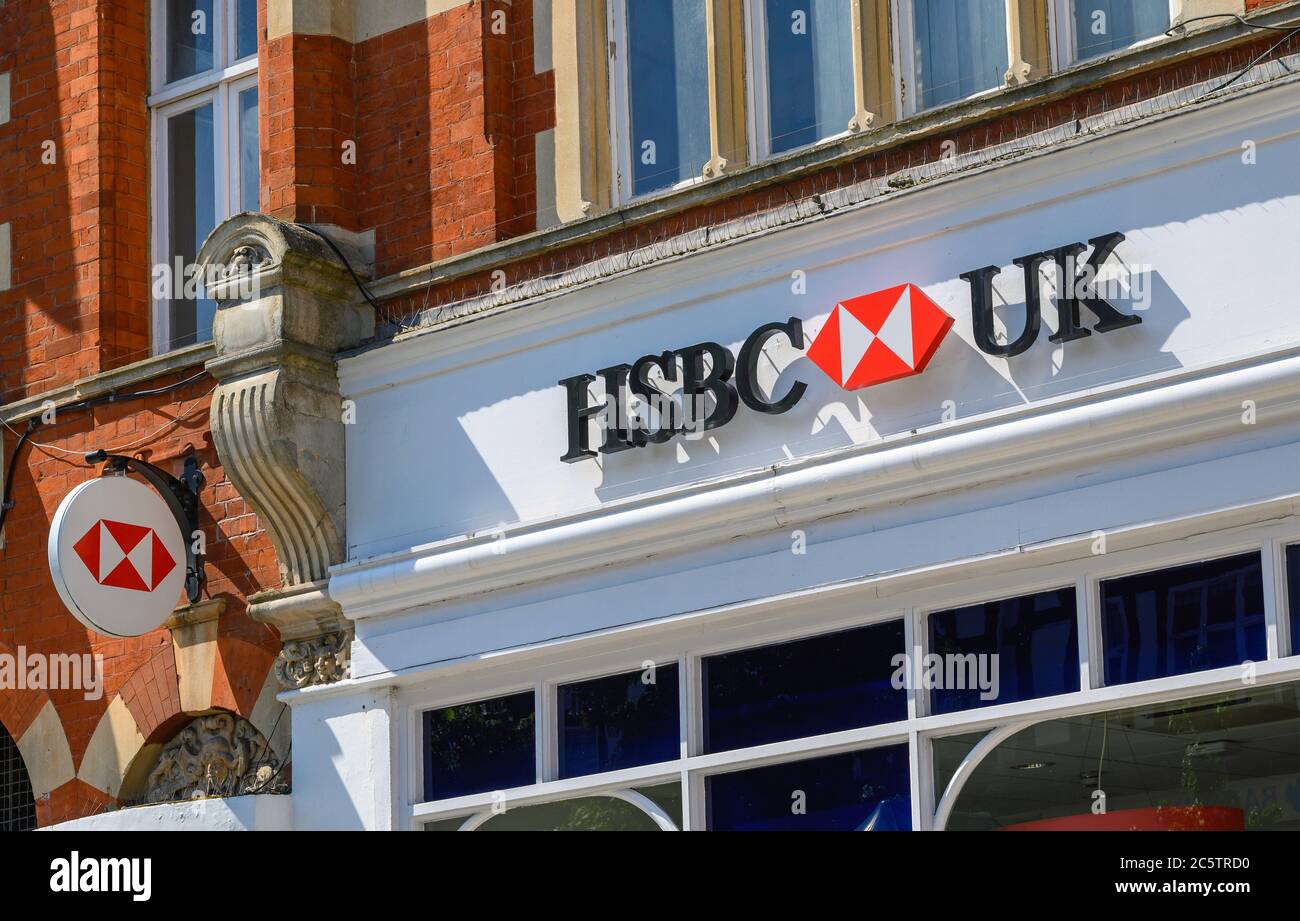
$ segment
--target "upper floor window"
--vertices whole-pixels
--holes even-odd
[[[1006,0],[898,0],[897,6],[903,111],[914,112],[936,107],[1001,87],[1013,63]]]
[[[852,13],[853,0],[752,0],[749,7],[752,102],[756,156],[761,157],[800,148],[846,132],[854,113],[854,77]]]
[[[707,45],[706,0],[659,0],[653,3],[611,2],[612,47],[627,49],[613,71],[616,132],[626,140],[615,165],[617,193],[623,199],[685,184],[700,178],[710,155],[710,117]]]
[[[259,171],[256,0],[155,0],[153,23],[153,92],[150,98],[153,177],[152,195],[154,332],[155,350],[164,351],[210,339],[216,304],[184,283],[206,237],[229,215],[259,207]]]
[[[1084,60],[1112,53],[1164,34],[1178,14],[1181,0],[1057,0],[1059,56],[1062,63]]]

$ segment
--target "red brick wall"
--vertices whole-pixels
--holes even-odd
[[[537,133],[555,128],[555,98],[553,69],[536,74],[533,56],[533,0],[515,0],[512,10],[514,18],[511,28],[513,81],[510,108],[514,115],[513,134],[514,148],[509,173],[512,177],[510,219],[504,226],[503,238],[534,231],[537,227],[537,185],[535,141]]]
[[[11,72],[11,121],[0,129],[0,221],[12,224],[12,289],[0,294],[0,401],[6,401],[146,356],[149,348],[148,250],[147,21],[145,0],[109,3],[102,0],[12,0],[0,8],[0,69]],[[55,161],[42,162],[52,151]]]
[[[353,45],[334,36],[290,35],[262,44],[259,50],[259,99],[266,100],[261,114],[262,175],[260,196],[264,210],[285,220],[336,225],[356,230],[355,168],[344,162],[345,141],[355,141]]]
[[[246,618],[246,596],[279,585],[277,562],[267,534],[223,473],[212,444],[207,413],[213,380],[203,377],[173,394],[58,415],[55,425],[38,428],[34,440],[75,454],[37,447],[26,449],[14,479],[14,506],[5,525],[6,546],[0,554],[0,644],[12,650],[24,645],[30,653],[97,653],[104,657],[104,696],[88,702],[80,690],[56,690],[48,693],[63,723],[75,766],[79,764],[98,722],[114,696],[120,693],[144,734],[156,742],[183,723],[171,637],[164,628],[138,638],[114,639],[89,632],[65,610],[51,582],[46,556],[50,520],[59,502],[73,487],[99,474],[99,468],[86,465],[80,455],[93,449],[146,444],[144,451],[131,446],[122,453],[136,454],[174,474],[180,474],[186,456],[197,455],[207,483],[201,495],[200,526],[207,537],[206,596],[226,599],[227,608],[219,623],[219,649],[227,650],[218,666],[215,704],[250,709],[278,645],[272,629]],[[13,736],[18,737],[39,708],[32,696],[0,689],[0,717]],[[76,804],[92,802],[82,784],[38,804],[42,824],[78,815]],[[191,376],[195,369],[150,383],[153,388]],[[8,436],[4,444],[11,451],[15,438]]]

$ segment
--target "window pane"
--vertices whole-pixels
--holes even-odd
[[[1077,59],[1085,59],[1123,49],[1139,41],[1162,34],[1170,27],[1169,0],[1074,0],[1074,28]]]
[[[257,53],[257,0],[238,0],[236,12],[236,59],[241,60]]]
[[[167,82],[172,82],[210,70],[214,68],[212,0],[167,0]]]
[[[1266,658],[1261,560],[1258,552],[1109,581],[1102,584],[1102,605],[1105,675],[1107,684],[1119,684],[1233,665],[1247,660],[1258,661]]]
[[[258,93],[255,86],[240,92],[238,96],[239,144],[240,211],[257,211],[259,207],[259,186]]]
[[[534,693],[530,691],[506,697],[424,712],[424,785],[426,802],[528,785],[535,783]]]
[[[591,796],[571,800],[510,809],[485,821],[477,830],[486,831],[660,831],[659,825],[642,809],[625,801],[605,796]],[[634,788],[634,792],[640,793],[664,810],[677,828],[682,826],[680,784],[675,782],[651,787]],[[423,831],[457,831],[471,816],[463,816],[424,824]]]
[[[215,148],[213,106],[209,103],[167,119],[170,254],[174,268],[178,263],[183,268],[197,263],[198,249],[215,226]],[[172,349],[210,339],[215,303],[206,297],[183,296],[171,299],[169,336]],[[184,277],[177,277],[175,288],[180,288]]]
[[[645,194],[700,175],[709,157],[709,129],[705,15],[704,0],[658,0],[652,3],[627,2],[627,19],[632,176],[633,195]]]
[[[894,657],[904,652],[904,629],[900,620],[803,640],[709,657],[703,663],[705,741],[708,752],[716,752],[906,719],[906,690],[893,688]]]
[[[1009,65],[1004,0],[913,0],[914,41],[920,108],[929,108],[951,102],[1001,85]]]
[[[574,777],[672,760],[678,757],[680,749],[678,669],[674,663],[656,668],[587,681],[560,687],[558,708],[562,734],[559,744],[559,771],[562,778]]]
[[[930,652],[942,658],[943,671],[939,686],[930,689],[931,711],[945,713],[1060,694],[1080,690],[1080,675],[1075,590],[1071,588],[935,613],[929,616]]]
[[[1300,773],[1300,702],[1295,685],[1242,689],[1231,693],[1054,720],[1021,730],[986,756],[962,788],[947,827],[951,829],[1100,830],[1300,830],[1300,800],[1296,795],[1296,778]],[[934,742],[936,754],[949,764],[959,763],[982,736],[978,733]]]
[[[1295,545],[1286,548],[1286,565],[1288,590],[1290,621],[1291,651],[1292,655],[1300,655],[1300,545]]]
[[[707,777],[706,783],[710,830],[742,831],[796,831],[911,830],[910,784],[907,745],[897,745]]]
[[[767,75],[770,144],[773,154],[793,149],[845,131],[853,112],[851,0],[765,0]]]

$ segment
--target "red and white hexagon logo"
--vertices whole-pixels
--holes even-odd
[[[120,637],[141,635],[157,628],[173,613],[185,581],[186,538],[165,499],[147,485],[125,476],[108,476],[82,483],[65,496],[51,523],[48,552],[52,580],[67,608],[82,624],[99,633]]]
[[[839,302],[807,351],[808,358],[843,388],[854,390],[918,374],[923,371],[955,321],[916,286],[909,283]]]
[[[145,592],[152,592],[176,566],[176,561],[152,528],[124,522],[100,519],[73,545],[73,549],[100,585]]]

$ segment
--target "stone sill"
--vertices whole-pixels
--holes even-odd
[[[865,132],[744,167],[707,182],[645,198],[584,218],[377,279],[367,286],[378,300],[396,297],[519,261],[552,250],[586,243],[624,228],[649,222],[832,167],[851,160],[1029,108],[1105,83],[1171,64],[1211,50],[1269,34],[1226,18],[1223,24],[1194,28],[1190,32],[1075,65],[1024,85],[1008,88],[995,94],[926,111]],[[1293,0],[1246,16],[1249,23],[1266,26],[1287,25],[1300,9],[1300,0]]]
[[[212,342],[204,342],[150,357],[128,365],[82,378],[70,383],[0,406],[0,419],[12,426],[41,414],[50,402],[57,409],[82,400],[98,397],[143,384],[162,376],[178,371],[201,366],[216,353]]]

